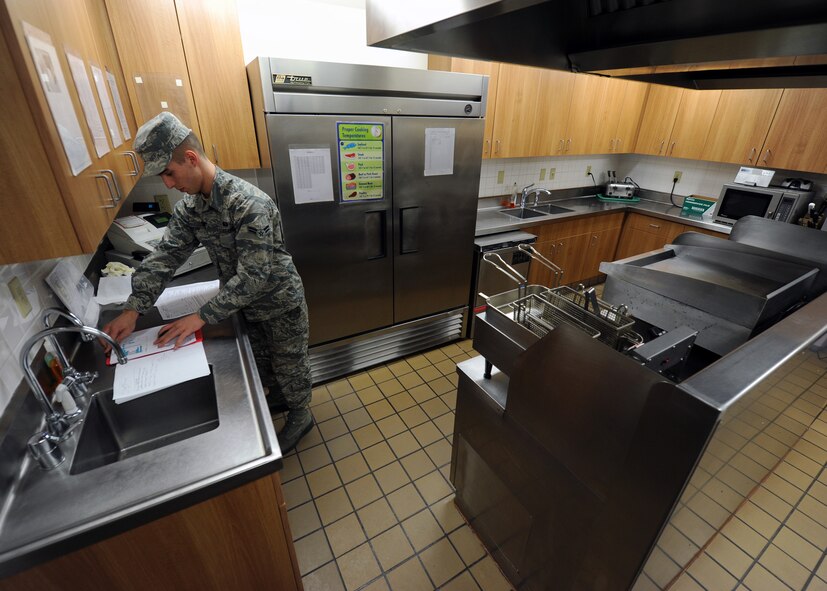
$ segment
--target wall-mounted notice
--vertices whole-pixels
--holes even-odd
[[[69,163],[72,174],[76,176],[92,163],[86,143],[65,81],[56,50],[48,34],[24,22],[23,28],[37,73]]]
[[[384,123],[360,123],[338,122],[337,127],[340,167],[341,202],[351,202],[384,199]]]
[[[81,58],[67,51],[66,55],[88,127],[93,138],[97,156],[102,157],[110,151],[109,145],[96,103],[84,62]]]
[[[112,105],[110,100],[104,75],[101,69],[92,64],[90,65],[101,105],[103,109],[105,118],[108,126],[111,139],[114,147],[116,148],[121,145],[123,141]]]
[[[424,176],[453,175],[454,159],[455,133],[455,128],[426,128],[425,137]]]
[[[106,74],[109,86],[112,93],[113,99],[120,123],[123,134],[126,139],[131,139],[131,136],[120,96],[115,77],[107,68],[106,70]]]
[[[292,178],[293,184],[294,200],[295,204],[304,204],[318,202],[334,201],[330,147],[290,146],[289,151]]]

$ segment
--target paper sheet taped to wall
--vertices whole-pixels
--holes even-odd
[[[304,147],[299,147],[289,149],[291,171],[295,204],[299,204],[334,201],[330,148]]]

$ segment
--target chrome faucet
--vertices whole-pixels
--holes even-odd
[[[81,322],[81,326],[52,327],[42,330],[27,340],[21,350],[19,361],[26,379],[45,416],[46,428],[43,432],[37,433],[29,439],[28,446],[31,456],[40,463],[41,468],[48,470],[57,467],[66,458],[58,445],[69,437],[80,421],[73,420],[65,413],[58,412],[51,403],[34,375],[28,360],[31,349],[43,339],[70,332],[90,335],[107,341],[115,351],[120,365],[126,363],[127,359],[120,345],[104,332],[92,327],[85,326]],[[97,372],[83,372],[88,384],[97,377]],[[69,388],[77,378],[67,376],[61,383]]]
[[[539,204],[539,194],[542,193],[550,197],[552,192],[544,188],[530,188],[535,185],[531,184],[523,188],[522,197],[522,203],[521,207],[525,207],[527,204],[527,200],[530,195],[534,194],[534,200],[533,205],[536,206]]]
[[[74,399],[87,394],[87,384],[91,383],[97,376],[93,373],[87,372],[79,372],[72,366],[64,352],[57,338],[54,335],[47,337],[51,343],[62,369],[62,376]],[[44,309],[41,315],[42,320],[46,328],[51,328],[50,319],[55,315],[65,318],[78,328],[83,328],[84,324],[74,313],[54,307]],[[81,332],[81,339],[86,343],[96,338],[89,333]]]

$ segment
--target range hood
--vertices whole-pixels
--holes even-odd
[[[654,0],[419,0],[366,0],[368,44],[372,46],[580,72],[586,72],[667,85],[699,89],[827,87],[827,0]]]

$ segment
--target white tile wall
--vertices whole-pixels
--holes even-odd
[[[483,160],[480,180],[479,197],[486,197],[510,194],[516,181],[519,189],[533,182],[535,186],[553,190],[591,185],[592,180],[586,173],[587,166],[591,166],[594,177],[597,184],[606,183],[606,170],[615,170],[619,165],[621,157],[617,155],[590,155],[588,156],[553,157],[498,159]],[[549,179],[550,168],[556,168],[554,181]],[[504,174],[502,183],[498,183],[498,175],[501,170]],[[541,169],[546,169],[545,180],[540,180]]]

